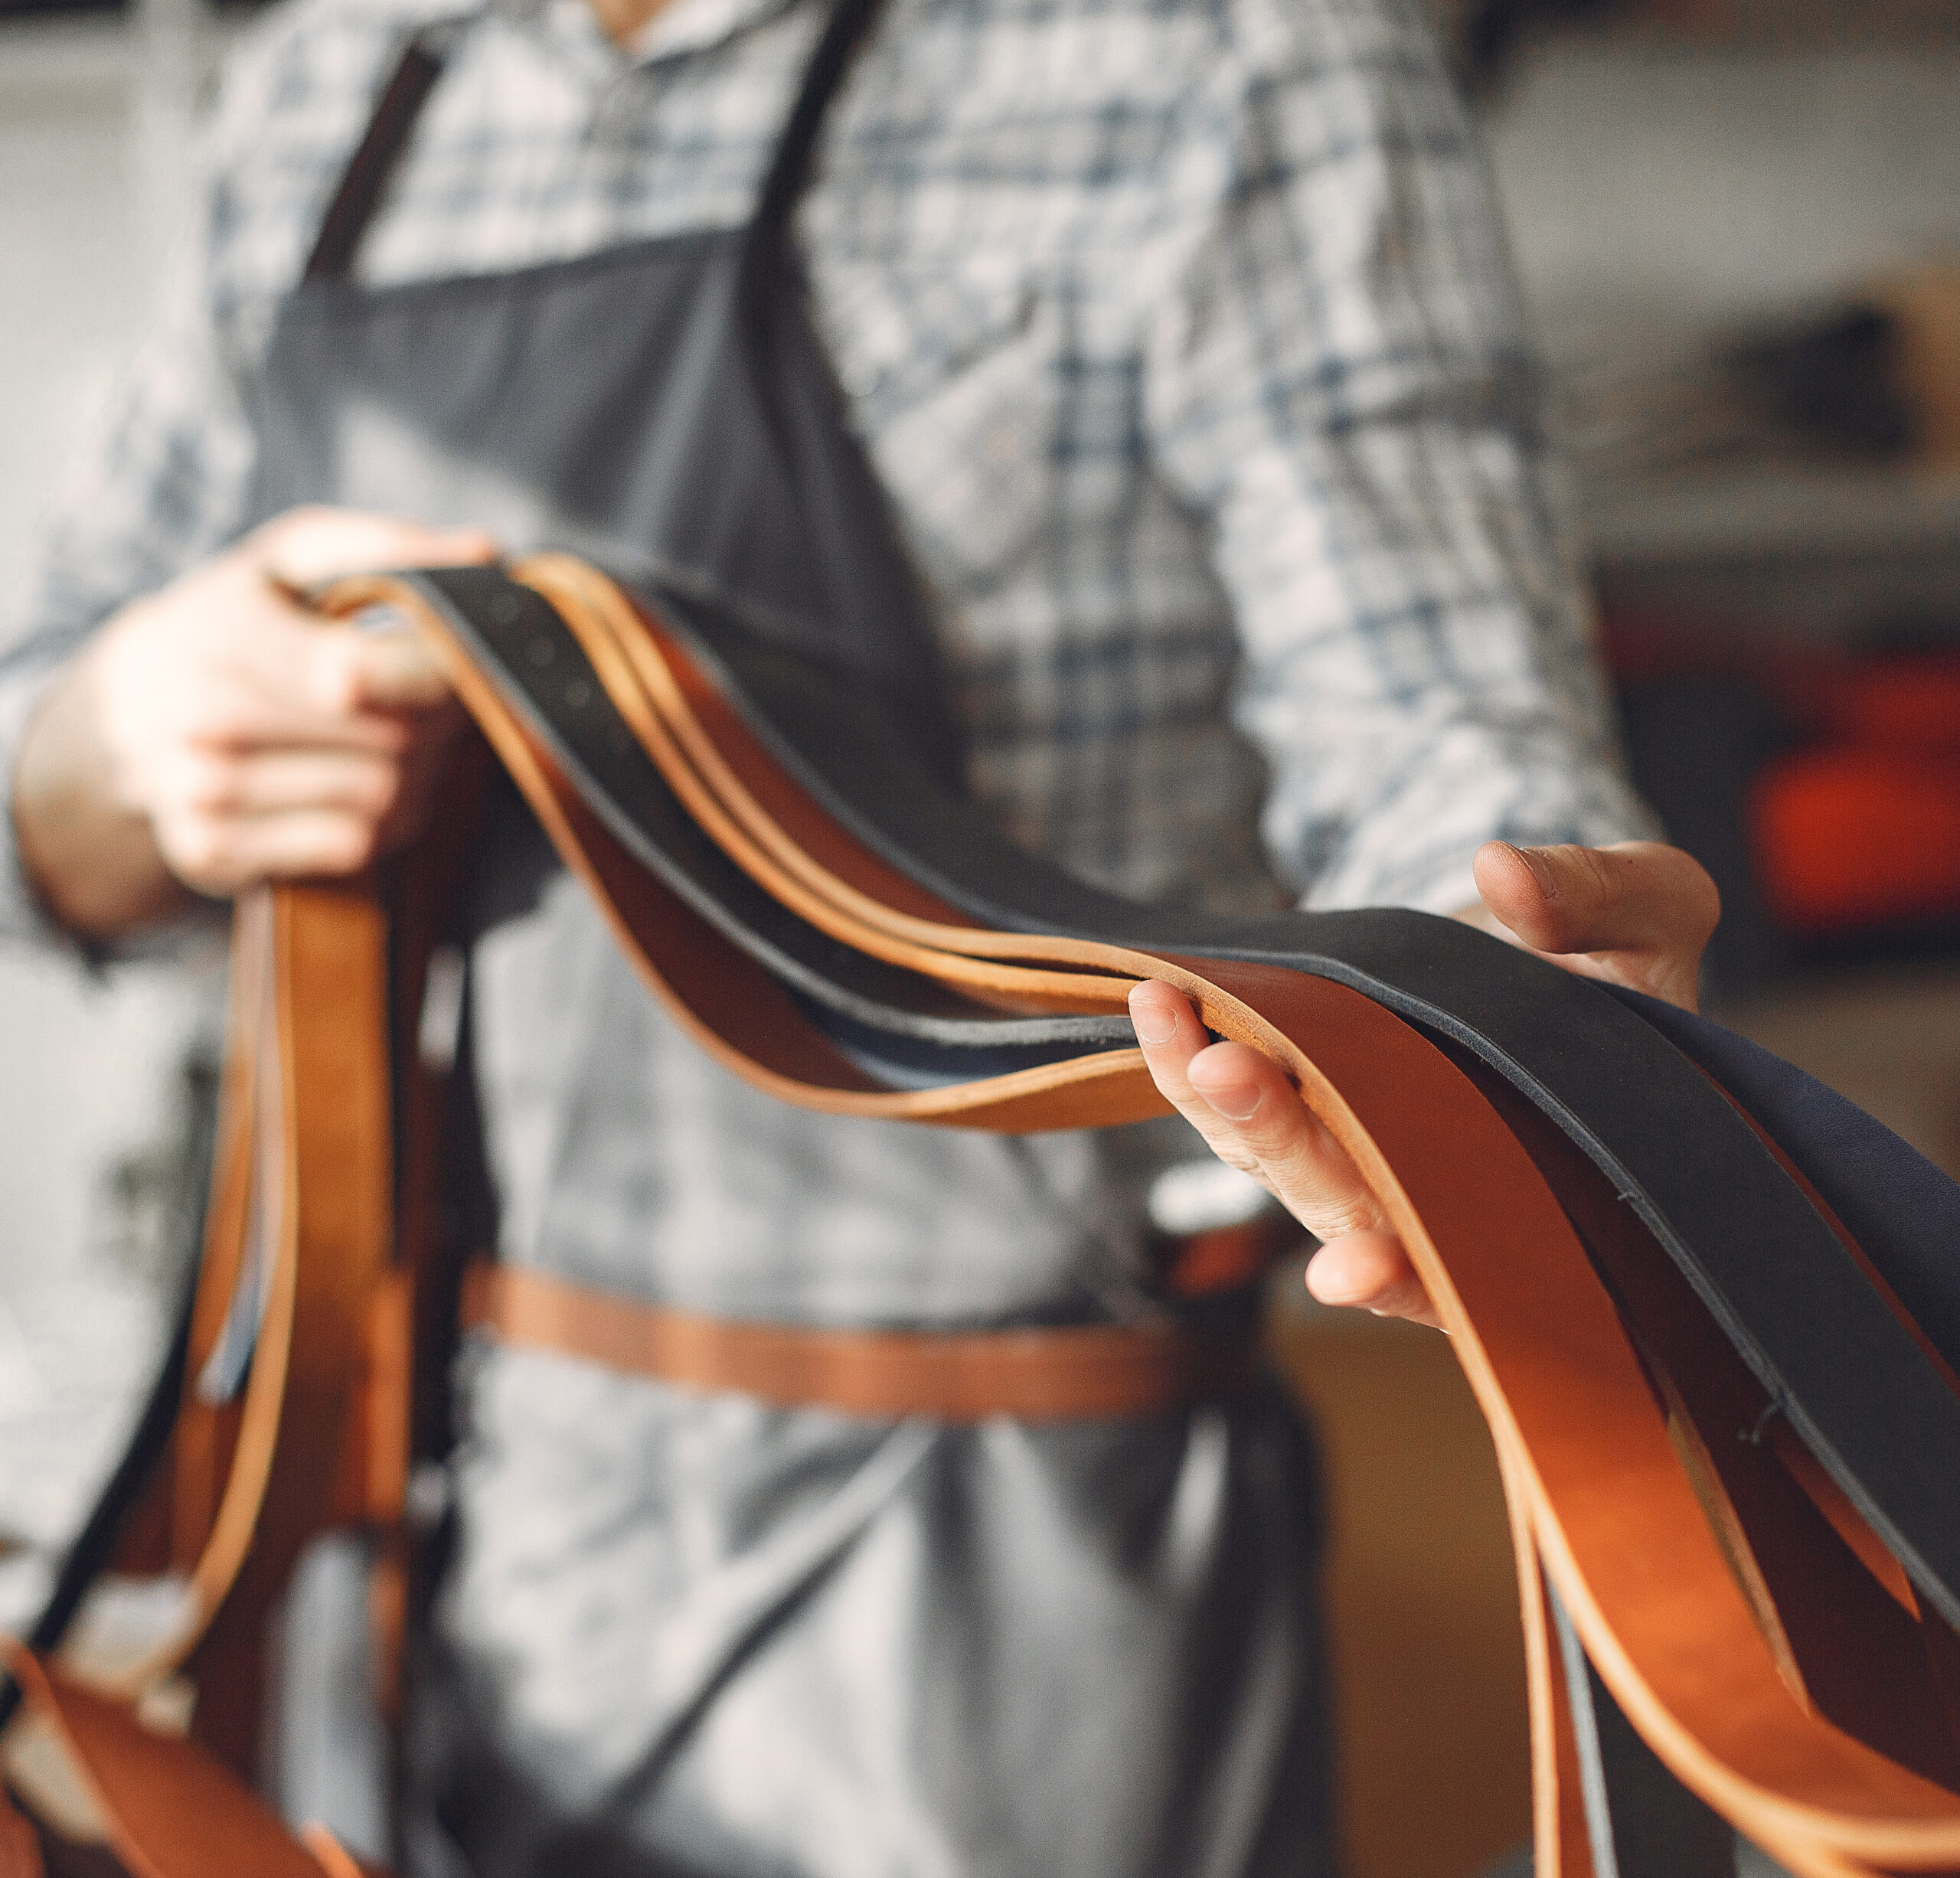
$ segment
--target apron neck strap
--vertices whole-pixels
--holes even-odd
[[[412,133],[426,98],[443,70],[442,59],[418,36],[407,45],[373,114],[361,142],[346,167],[323,220],[302,279],[307,281],[345,279],[390,175]]]
[[[391,172],[410,138],[426,99],[443,70],[443,59],[420,34],[407,46],[330,202],[302,277],[307,282],[345,279]],[[882,0],[839,0],[807,66],[796,100],[785,124],[760,195],[750,232],[770,233],[782,229],[807,184],[816,140],[829,104],[877,14]]]
[[[829,105],[841,83],[854,53],[867,38],[883,0],[838,0],[807,66],[799,93],[782,130],[751,223],[751,234],[773,234],[783,228],[808,183],[815,144]]]

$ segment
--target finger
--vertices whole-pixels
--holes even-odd
[[[184,753],[164,779],[163,792],[178,814],[215,818],[264,817],[292,812],[325,811],[349,813],[378,823],[393,809],[402,792],[403,765],[391,755],[365,750],[276,746],[242,755],[192,749]]]
[[[103,641],[104,677],[133,723],[216,743],[313,740],[386,745],[400,733],[348,724],[361,713],[361,675],[368,658],[360,630],[350,624],[325,622],[240,551],[197,570],[127,612]]]
[[[1504,842],[1488,842],[1478,852],[1473,867],[1479,892],[1494,916],[1532,949],[1554,953],[1655,949],[1677,946],[1687,936],[1704,942],[1719,916],[1719,897],[1705,870],[1684,851],[1660,842],[1629,841],[1596,848],[1571,844],[1524,849]]]
[[[351,622],[326,621],[309,609],[301,596],[260,580],[245,630],[233,630],[224,643],[225,665],[260,713],[256,741],[318,741],[376,747],[396,747],[403,734],[390,722],[401,713],[435,710],[450,695],[433,655],[418,635],[405,629],[375,631]]]
[[[1390,1233],[1370,1230],[1348,1234],[1325,1243],[1309,1261],[1305,1276],[1308,1291],[1319,1302],[1328,1305],[1367,1309],[1379,1315],[1398,1317],[1440,1328],[1441,1321],[1399,1239]]]
[[[1259,1176],[1255,1158],[1236,1142],[1230,1125],[1189,1086],[1185,1066],[1212,1040],[1187,1001],[1165,985],[1148,981],[1132,988],[1129,1002],[1140,1047],[1158,1089],[1221,1160],[1257,1179]]]
[[[307,697],[315,708],[333,712],[426,710],[439,708],[452,694],[442,665],[425,638],[407,626],[325,622],[314,612],[305,588],[262,568],[257,570],[281,629],[254,642],[255,668],[268,676],[301,673]],[[397,552],[377,556],[376,564],[403,566],[484,559],[490,546],[486,537],[469,534],[461,537],[436,537],[419,543],[429,553],[415,554],[409,541],[368,544],[377,548],[392,545]]]
[[[1189,1002],[1166,985],[1148,981],[1133,988],[1129,1001],[1140,1046],[1161,1092],[1197,1127],[1220,1157],[1258,1177],[1303,1224],[1326,1243],[1309,1269],[1309,1285],[1324,1302],[1357,1305],[1435,1325],[1439,1321],[1401,1246],[1354,1164],[1274,1063],[1259,1053],[1234,1043],[1212,1044]]]
[[[1189,1061],[1213,1041],[1188,1000],[1162,982],[1145,981],[1132,988],[1128,1005],[1139,1047],[1159,1089],[1195,1127],[1215,1125],[1217,1119],[1189,1086],[1185,1071]]]
[[[420,634],[404,628],[358,633],[352,657],[352,680],[357,704],[366,708],[388,710],[429,711],[443,705],[452,696],[442,665],[432,648]]]
[[[174,874],[195,891],[222,897],[235,894],[250,885],[265,880],[339,877],[357,872],[375,858],[377,825],[367,815],[319,808],[254,816],[159,816],[153,824],[158,851]]]
[[[1132,1021],[1146,1062],[1160,1090],[1220,1158],[1256,1177],[1262,1177],[1254,1152],[1240,1140],[1232,1121],[1219,1113],[1188,1082],[1188,1065],[1214,1041],[1188,1001],[1166,985],[1148,981],[1132,988],[1129,1000]]]
[[[262,646],[207,666],[179,688],[169,715],[169,731],[189,748],[240,753],[272,747],[308,748],[400,754],[412,740],[413,730],[398,714],[361,708],[355,701],[358,652],[344,643],[313,644],[311,628],[280,661],[276,646]],[[144,702],[138,698],[130,707],[141,713]]]
[[[1227,1130],[1235,1148],[1298,1220],[1323,1239],[1385,1225],[1380,1207],[1346,1152],[1310,1109],[1277,1066],[1260,1053],[1236,1042],[1213,1044],[1191,1059],[1185,1070],[1187,1084]]]
[[[1379,1208],[1348,1158],[1274,1063],[1258,1052],[1237,1044],[1214,1044],[1187,999],[1161,982],[1147,981],[1132,988],[1129,1003],[1140,1046],[1158,1088],[1223,1159],[1260,1179],[1308,1230],[1323,1237],[1381,1223]]]
[[[422,737],[403,759],[358,751],[274,749],[244,756],[190,754],[160,794],[159,821],[172,827],[172,852],[207,889],[213,876],[256,877],[254,869],[286,874],[348,871],[413,840],[426,826],[434,806],[454,729]]]
[[[1529,948],[1570,964],[1572,968],[1648,991],[1692,1007],[1700,956],[1720,916],[1720,897],[1706,870],[1682,850],[1644,841],[1595,848],[1570,845],[1524,849],[1504,842],[1487,843],[1476,854],[1473,867],[1479,892],[1494,917]]]
[[[309,587],[345,573],[406,567],[473,564],[495,559],[498,551],[495,540],[482,530],[469,527],[433,527],[400,518],[328,508],[307,508],[289,511],[256,530],[245,545],[250,558],[268,575],[298,590]]]

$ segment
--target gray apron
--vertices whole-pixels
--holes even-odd
[[[454,1551],[423,1648],[406,1778],[404,1863],[418,1874],[622,1873],[796,1878],[1068,1873],[1068,1878],[1268,1878],[1329,1870],[1316,1603],[1316,1492],[1310,1445],[1278,1392],[1128,1424],[894,1426],[677,1391],[541,1354],[475,1347],[459,1365]],[[411,47],[348,171],[302,286],[281,309],[254,397],[260,468],[251,520],[322,501],[491,528],[509,552],[572,546],[641,586],[720,604],[901,698],[924,755],[954,771],[959,750],[927,609],[814,332],[789,224],[823,119],[876,0],[846,0],[819,40],[746,227],[687,233],[514,273],[365,289],[347,269],[439,64]],[[1094,1321],[1171,1309],[1151,1282],[1126,1166],[1158,1155],[1148,1129],[1013,1140],[812,1117],[767,1101],[708,1063],[658,1012],[510,791],[493,803],[468,900],[471,1058],[499,1253],[629,1295],[750,1317],[860,1324],[979,1325]]]

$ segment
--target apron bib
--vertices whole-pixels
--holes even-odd
[[[945,769],[953,756],[926,610],[874,474],[844,422],[841,397],[808,316],[807,281],[788,229],[827,106],[875,11],[878,0],[847,0],[819,41],[746,226],[678,234],[534,268],[367,289],[348,278],[355,250],[440,68],[420,42],[409,49],[328,212],[302,286],[282,306],[266,353],[254,413],[260,455],[249,522],[320,499],[488,528],[512,555],[550,544],[585,551],[629,583],[730,606],[758,629],[903,699],[923,748]]]

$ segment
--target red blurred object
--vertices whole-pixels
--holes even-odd
[[[1846,671],[1836,679],[1823,704],[1825,718],[1835,735],[1869,748],[1896,752],[1960,756],[1960,659],[1945,654],[1885,658]]]
[[[1757,769],[1740,809],[1747,822],[1749,882],[1723,886],[1733,905],[1746,904],[1759,889],[1761,906],[1786,933],[1829,939],[1960,925],[1960,652],[1944,651],[1862,655],[1724,630],[1720,620],[1621,608],[1604,611],[1599,622],[1600,649],[1628,698],[1690,691],[1697,684],[1736,688],[1759,698],[1802,746]],[[1695,786],[1693,777],[1679,780],[1672,812],[1680,816]],[[1662,743],[1660,757],[1677,769],[1694,754]],[[1711,788],[1727,773],[1710,757]]]
[[[1940,751],[1847,743],[1808,749],[1775,760],[1760,772],[1752,793],[1750,831],[1759,881],[1774,915],[1796,931],[1828,936],[1888,926],[1960,918],[1960,740],[1950,717]],[[1917,727],[1929,717],[1906,691],[1880,684],[1857,708],[1900,711],[1901,721]]]

